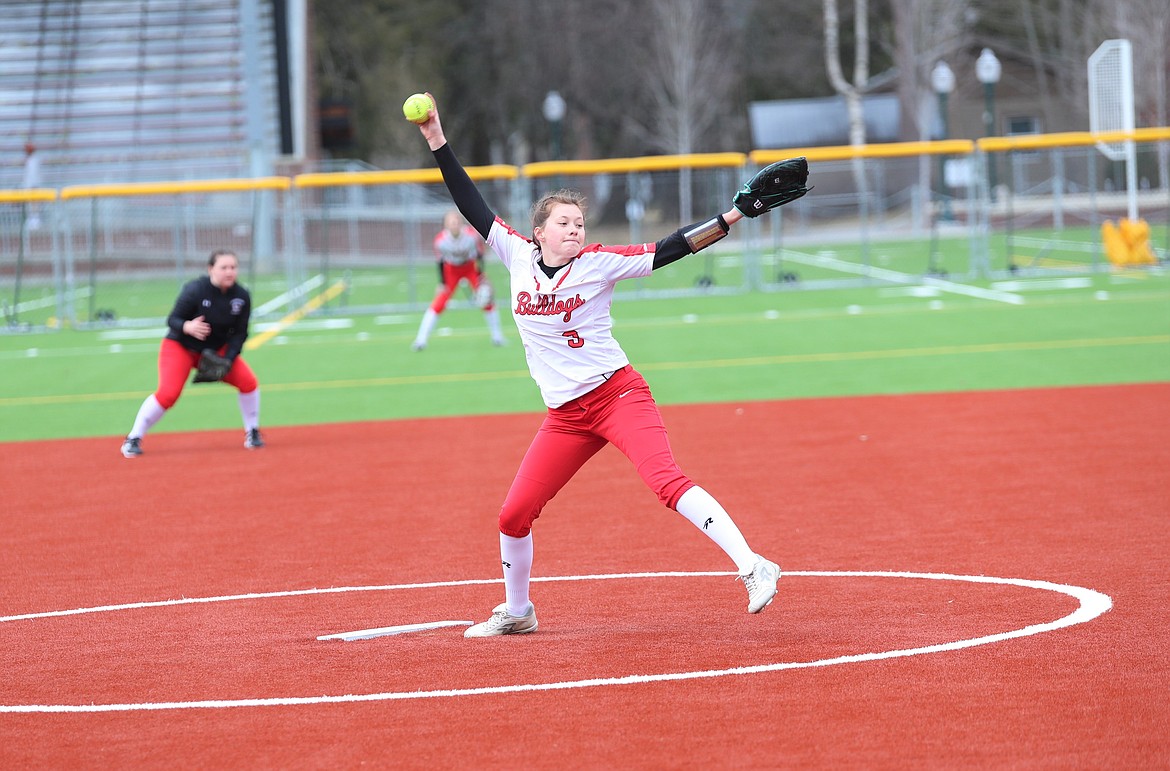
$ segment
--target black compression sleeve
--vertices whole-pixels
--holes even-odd
[[[721,215],[709,220],[683,227],[657,242],[653,266],[655,270],[670,264],[688,255],[699,251],[724,237],[730,229]]]
[[[679,260],[691,253],[682,234],[682,230],[678,230],[658,241],[656,245],[655,256],[653,262],[653,269],[658,269]]]
[[[432,152],[455,204],[469,224],[486,239],[496,216],[489,207],[447,143]]]

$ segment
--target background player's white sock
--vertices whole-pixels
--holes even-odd
[[[526,613],[529,603],[529,589],[530,575],[533,558],[533,545],[531,532],[523,538],[516,538],[500,533],[500,547],[505,586],[506,609],[510,615],[521,616]]]
[[[153,425],[164,415],[166,410],[158,401],[153,393],[143,401],[138,412],[132,428],[128,436],[132,438],[142,438]]]
[[[485,317],[493,343],[499,344],[504,341],[501,329],[499,317],[497,309],[493,307],[489,310],[485,310]]]
[[[259,427],[260,397],[260,389],[258,388],[248,393],[239,393],[238,398],[239,406],[243,421],[245,430],[250,431]]]
[[[733,560],[740,574],[745,575],[751,572],[757,557],[747,544],[739,529],[721,505],[705,490],[696,485],[687,490],[677,501],[676,509],[713,541]]]
[[[425,345],[438,320],[439,316],[433,309],[428,307],[425,312],[416,336],[415,344],[420,345]]]

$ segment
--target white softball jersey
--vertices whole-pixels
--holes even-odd
[[[473,260],[478,256],[482,242],[477,232],[469,226],[462,229],[458,235],[453,235],[445,229],[441,230],[434,238],[433,247],[436,257],[446,263],[458,266]]]
[[[523,346],[530,373],[539,387],[544,403],[550,408],[556,408],[596,388],[612,372],[629,364],[629,360],[612,334],[611,308],[615,284],[620,280],[650,276],[653,268],[655,244],[612,247],[593,244],[585,247],[579,255],[549,279],[538,264],[540,253],[532,240],[514,230],[496,216],[486,242],[500,258],[510,273],[510,304]]]

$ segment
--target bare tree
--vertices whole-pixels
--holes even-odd
[[[939,117],[931,87],[930,72],[938,62],[954,58],[962,46],[969,19],[969,3],[965,0],[891,0],[891,13],[893,21],[895,63],[899,73],[898,91],[903,120],[902,132],[906,137],[921,140],[930,138],[931,128]],[[930,177],[931,165],[928,156],[920,156],[918,166],[918,189],[925,192],[931,189]]]
[[[849,124],[850,145],[865,145],[866,135],[862,97],[866,89],[869,78],[868,0],[854,0],[854,18],[855,42],[853,81],[849,82],[844,77],[840,59],[840,21],[836,0],[823,0],[824,14],[826,68],[834,90],[845,98]]]
[[[844,77],[840,61],[840,21],[836,0],[823,0],[826,68],[834,90],[845,98],[849,125],[850,145],[860,146],[866,143],[863,97],[868,85],[869,70],[868,0],[854,0],[854,16],[855,44],[853,81],[849,82]],[[865,222],[869,196],[865,160],[858,155],[852,159],[852,170],[863,222]]]
[[[645,96],[649,99],[648,120],[639,124],[640,132],[647,143],[667,153],[682,154],[693,152],[699,143],[720,121],[727,109],[735,82],[734,55],[734,40],[720,10],[724,4],[707,0],[650,0],[645,9],[653,35],[644,40],[644,66],[641,70],[646,86]]]
[[[1134,95],[1138,126],[1170,126],[1167,102],[1168,81],[1167,72],[1170,67],[1170,29],[1164,0],[1130,0],[1123,4],[1109,4],[1118,37],[1130,40],[1133,52]],[[1158,150],[1159,175],[1163,185],[1170,185],[1166,178],[1170,172],[1170,159],[1166,143],[1160,143]]]
[[[695,151],[701,140],[718,127],[730,110],[736,79],[734,38],[727,20],[729,3],[706,0],[651,0],[645,11],[654,33],[645,39],[643,74],[647,104],[646,121],[634,120],[635,131],[648,145],[672,154],[687,154]],[[688,223],[692,218],[690,169],[682,168],[679,179],[680,220]]]
[[[962,49],[967,35],[970,4],[967,0],[891,0],[891,11],[894,21],[895,50],[894,55],[899,74],[899,101],[906,116],[911,122],[913,139],[928,139],[935,118],[934,105],[930,82],[930,72],[939,61],[948,61],[954,66],[956,54]]]
[[[1020,61],[1030,64],[1030,86],[1035,94],[1042,130],[1060,130],[1062,121],[1069,128],[1087,128],[1088,122],[1087,60],[1103,41],[1114,38],[1129,39],[1134,47],[1135,101],[1138,125],[1167,125],[1167,76],[1170,69],[1170,27],[1165,10],[1165,0],[1011,0],[988,0],[977,28],[979,33],[1000,50],[1011,52]],[[1168,160],[1165,145],[1159,147],[1159,176],[1166,180]]]

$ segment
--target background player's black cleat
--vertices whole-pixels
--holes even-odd
[[[256,449],[263,448],[265,444],[261,436],[259,429],[253,429],[247,431],[244,447],[248,449]]]
[[[121,453],[126,458],[134,458],[143,454],[140,444],[140,438],[134,437],[127,437],[124,441],[121,447]]]

